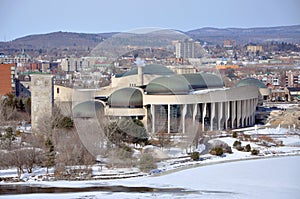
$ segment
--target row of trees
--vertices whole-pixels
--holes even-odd
[[[38,131],[30,134],[22,133],[14,129],[16,124],[8,125],[12,127],[0,130],[0,168],[7,168],[13,166],[17,168],[19,177],[22,173],[26,172],[31,173],[34,167],[47,167],[47,173],[49,168],[54,167],[56,172],[57,176],[64,175],[66,166],[77,165],[89,165],[94,163],[94,157],[90,155],[82,144],[74,127],[73,119],[60,113],[59,108],[55,107],[53,110],[53,114],[51,118],[40,118],[40,127]],[[17,101],[15,97],[10,95],[1,101],[2,105],[1,108],[7,110],[11,108],[19,112],[23,112],[22,108],[16,103]],[[16,119],[12,118],[11,121],[17,123]],[[5,122],[5,119],[0,121]],[[26,101],[23,98],[22,101]]]
[[[1,139],[0,148],[6,153],[1,153],[0,160],[0,167],[16,166],[20,175],[25,171],[32,172],[33,166],[42,166],[48,168],[55,166],[57,175],[64,175],[66,166],[77,165],[89,165],[94,163],[95,159],[95,154],[91,155],[82,143],[79,134],[74,127],[74,123],[71,118],[60,113],[59,108],[55,107],[51,118],[40,118],[39,127],[39,131],[32,134],[18,134],[13,127],[5,130],[5,133],[0,134]],[[140,165],[141,170],[145,171],[150,168],[155,168],[154,164],[155,160],[151,154],[142,154],[140,158],[134,154],[134,148],[131,144],[145,145],[150,144],[147,132],[142,122],[136,119],[121,119],[108,122],[104,127],[103,132],[106,139],[106,151],[104,156],[108,158],[108,166],[125,166],[127,167]],[[26,100],[17,98],[12,95],[10,95],[2,101],[3,105],[2,108],[11,108],[19,112],[24,112],[30,114],[30,98]],[[187,132],[184,137],[183,142],[183,147],[189,148],[193,145],[197,146],[200,134],[198,123],[192,125],[186,124]],[[157,140],[156,144],[162,148],[170,146],[171,142],[170,134],[163,132],[159,132],[156,138],[151,140],[151,144],[155,144],[153,140]],[[91,128],[85,124],[85,129]]]
[[[24,135],[19,134],[11,127],[6,128],[4,133],[0,132],[0,151],[1,149],[0,158],[0,168],[8,168],[12,166],[17,167],[18,177],[25,172],[32,173],[34,166],[44,166],[48,168],[54,165],[54,163],[50,164],[47,164],[50,158],[54,158],[55,153],[50,157],[49,149],[47,152],[48,145],[47,147],[46,142],[44,144],[40,144],[43,138],[39,136],[35,135],[30,135],[30,138],[26,138],[31,142],[24,142]]]
[[[30,97],[24,98],[20,98],[16,97],[13,93],[9,93],[1,99],[0,100],[0,123],[1,123],[9,121],[16,121],[25,120],[29,121],[30,120],[31,108],[31,99]]]

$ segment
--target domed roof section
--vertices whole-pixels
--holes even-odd
[[[102,103],[98,101],[86,101],[81,103],[80,103],[74,106],[73,110],[72,108],[73,116],[79,118],[81,117],[86,118],[96,117],[95,116],[103,113],[104,109],[104,107]]]
[[[149,74],[147,75],[173,75],[174,73],[173,71],[166,67],[162,65],[154,64],[149,64],[151,65],[147,65],[143,66],[143,74],[145,75]],[[138,70],[137,67],[129,71],[122,74],[118,74],[114,77],[121,77],[133,75],[137,75],[138,74]]]
[[[216,75],[209,73],[198,73],[194,74],[184,74],[182,75],[188,82],[192,88],[196,90],[199,89],[216,88],[220,88],[224,87],[224,84],[221,78]]]
[[[267,88],[265,84],[259,80],[254,78],[245,78],[247,79],[243,79],[239,81],[236,85],[238,87],[244,86],[253,85],[259,88]]]
[[[173,76],[169,76],[159,77],[151,81],[147,86],[145,90],[147,93],[148,94],[162,94],[160,95],[166,94],[170,95],[175,94],[179,95],[182,94],[188,94],[191,87],[190,87],[189,83],[183,76],[179,75],[175,75]]]
[[[143,105],[143,95],[141,91],[135,88],[131,88],[127,87],[129,88],[124,88],[117,90],[112,93],[108,99],[108,104],[110,107],[123,108],[138,107],[142,107]]]

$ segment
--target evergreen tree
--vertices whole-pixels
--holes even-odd
[[[16,137],[13,131],[12,127],[8,127],[7,129],[6,127],[5,134],[4,138],[8,145],[8,150],[12,150],[11,149],[12,142],[16,139]]]
[[[25,106],[22,99],[20,97],[18,104],[19,111],[23,111],[21,112],[25,111]]]
[[[48,173],[48,169],[53,166],[55,165],[55,156],[54,145],[50,137],[48,137],[45,142],[45,145],[47,149],[46,154],[46,160],[45,165],[47,168],[47,175]]]

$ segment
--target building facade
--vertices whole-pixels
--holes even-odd
[[[200,43],[198,42],[196,42],[192,39],[186,39],[182,41],[174,41],[175,49],[176,58],[184,58],[182,59],[191,58],[195,58],[196,56],[195,50],[197,46],[200,46]]]
[[[285,78],[285,86],[288,87],[300,87],[300,75],[299,71],[293,71],[289,70],[291,71],[286,71]]]
[[[15,80],[14,82],[15,74],[16,64],[0,64],[0,97],[2,94],[2,96],[7,94],[10,93],[15,93]]]
[[[171,133],[187,133],[189,124],[196,125],[203,131],[223,130],[230,128],[239,128],[254,125],[255,121],[255,112],[258,101],[259,92],[257,87],[252,85],[245,85],[233,88],[225,88],[221,79],[216,75],[208,73],[183,74],[181,75],[175,74],[171,70],[159,65],[148,65],[139,70],[135,69],[129,73],[121,75],[112,80],[112,85],[95,93],[95,97],[89,101],[85,101],[76,104],[73,108],[73,113],[74,117],[91,117],[91,115],[98,115],[85,112],[88,103],[92,103],[95,111],[103,114],[103,117],[118,118],[131,118],[141,120],[149,133],[156,133],[160,132]],[[143,81],[139,80],[142,75]]]
[[[260,45],[248,45],[247,47],[247,51],[250,52],[256,53],[257,52],[262,52],[263,50],[262,46]]]

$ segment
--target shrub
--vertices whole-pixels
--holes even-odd
[[[233,144],[234,149],[235,148],[239,151],[243,151],[244,149],[244,147],[242,147],[242,143],[239,141],[235,141]]]
[[[237,140],[233,143],[233,147],[235,148],[239,146],[241,146],[241,142]]]
[[[193,152],[191,155],[191,160],[192,158],[195,162],[195,160],[199,160],[200,156],[200,153],[198,152]]]
[[[58,128],[63,128],[70,129],[74,127],[74,123],[71,117],[66,116],[62,116],[60,117],[55,119],[54,124],[55,127]]]
[[[123,143],[120,147],[119,155],[120,159],[126,159],[131,158],[134,152],[132,148],[124,144]]]
[[[157,168],[157,164],[156,166],[155,161],[152,155],[147,153],[143,153],[139,161],[139,169],[144,172],[148,172],[153,169],[156,169]]]
[[[245,147],[245,151],[248,152],[252,151],[251,150],[251,148],[250,144],[247,144]]]
[[[232,150],[230,146],[226,143],[222,141],[218,140],[214,140],[214,141],[211,146],[212,148],[212,154],[217,155],[222,155],[224,153],[232,153]],[[218,151],[213,150],[215,149]]]
[[[20,137],[22,134],[23,133],[19,130],[15,130],[17,131],[15,133],[17,137]]]
[[[233,132],[232,135],[233,138],[237,138],[237,132]]]
[[[244,147],[239,145],[240,146],[238,146],[235,148],[239,151],[244,151]]]
[[[257,149],[252,149],[251,151],[251,155],[258,155],[259,154],[259,150]]]
[[[214,148],[210,150],[210,154],[220,156],[224,153],[223,149],[221,147],[218,147]]]

